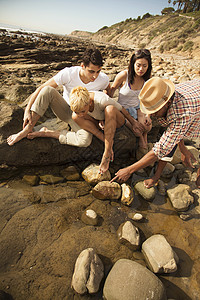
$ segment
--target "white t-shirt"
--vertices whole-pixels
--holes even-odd
[[[81,68],[80,66],[74,66],[72,67],[67,67],[62,70],[59,72],[53,77],[57,85],[63,85],[63,97],[67,102],[69,105],[69,95],[72,89],[77,86],[81,86],[87,88],[88,91],[100,91],[106,89],[109,84],[109,79],[107,75],[101,71],[95,81],[87,83],[87,84],[83,83],[79,75]]]
[[[112,105],[118,109],[120,111],[122,110],[122,106],[118,102],[111,98],[106,94],[103,92],[98,91],[94,91],[94,110],[91,112],[89,112],[87,113],[95,119],[98,120],[105,120],[105,115],[104,111],[106,106],[111,105]]]

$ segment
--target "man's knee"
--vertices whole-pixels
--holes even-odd
[[[48,95],[54,92],[55,90],[56,89],[50,86],[46,86],[42,88],[40,92],[40,95]]]

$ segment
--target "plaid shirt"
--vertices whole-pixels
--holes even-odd
[[[200,136],[200,80],[195,80],[187,82],[176,85],[175,90],[175,95],[174,99],[167,112],[166,119],[162,118],[158,119],[159,123],[163,126],[168,126],[167,130],[163,134],[158,142],[154,145],[153,150],[156,156],[160,159],[167,155],[174,147],[177,144],[184,138],[196,138]]]

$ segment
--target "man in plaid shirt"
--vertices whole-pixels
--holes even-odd
[[[153,149],[146,154],[142,159],[132,165],[118,171],[115,175],[117,175],[111,180],[126,181],[132,173],[153,163],[159,158],[159,162],[157,170],[154,176],[150,179],[144,181],[145,186],[148,188],[157,182],[167,161],[171,160],[175,150],[178,144],[182,155],[182,159],[185,164],[190,167],[193,167],[192,162],[195,159],[191,152],[185,147],[183,139],[185,138],[192,139],[200,136],[200,80],[195,80],[179,84],[175,86],[170,80],[155,77],[148,80],[145,84],[139,95],[140,101],[140,108],[143,113],[150,114],[152,117],[157,119],[162,126],[169,126],[163,134],[158,142],[154,145]],[[200,185],[200,167],[197,172],[197,179],[196,183],[199,189]]]

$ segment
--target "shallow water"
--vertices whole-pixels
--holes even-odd
[[[141,235],[143,241],[147,238],[154,234],[163,234],[167,240],[177,254],[179,258],[178,270],[174,273],[168,274],[157,274],[163,283],[166,289],[168,299],[172,298],[176,300],[198,300],[200,293],[200,277],[199,273],[200,265],[200,249],[199,245],[200,237],[200,224],[199,220],[200,216],[200,210],[199,206],[200,192],[198,189],[192,191],[195,198],[195,204],[185,214],[191,215],[187,221],[180,219],[179,214],[175,211],[170,202],[165,196],[161,196],[158,192],[155,198],[152,202],[148,202],[136,195],[133,203],[131,207],[127,207],[117,202],[99,201],[95,201],[89,198],[86,203],[74,210],[74,215],[72,207],[66,208],[66,203],[61,201],[54,203],[47,203],[48,209],[52,210],[54,214],[58,215],[63,214],[63,208],[65,212],[69,211],[67,217],[67,224],[74,235],[83,226],[78,220],[80,215],[80,211],[85,207],[93,205],[93,208],[99,209],[104,219],[96,230],[96,234],[97,244],[101,245],[103,233],[107,239],[106,232],[108,227],[108,223],[114,234],[119,225],[127,219],[130,212],[140,212],[145,218],[143,222],[133,222],[140,229]],[[135,260],[141,264],[146,265],[143,255],[140,251],[132,252],[123,245],[116,255],[115,250],[115,242],[110,243],[108,238],[105,242],[106,243],[107,251],[113,255],[111,259],[129,258]],[[27,191],[33,189],[19,180],[13,180],[7,183],[7,189],[11,188],[17,190],[26,195]],[[73,299],[102,299],[102,291],[96,297],[75,295]],[[57,231],[62,230],[66,224],[61,221],[59,216]],[[45,209],[42,204],[37,204],[34,209],[35,213],[41,210],[41,212]],[[114,247],[111,249],[108,247]]]

